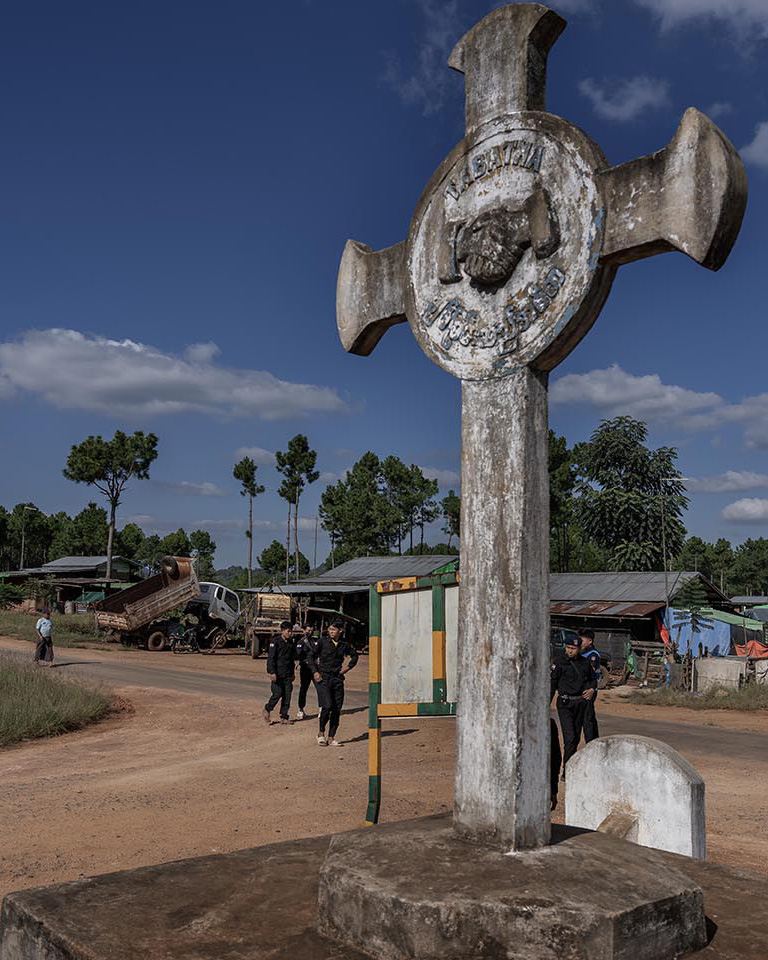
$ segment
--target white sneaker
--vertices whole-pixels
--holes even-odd
[[[305,714],[303,710],[298,710],[296,717],[296,720],[299,721],[303,720],[305,718]]]
[[[343,744],[335,738],[330,741],[331,746],[339,747]]]
[[[317,743],[320,745],[328,745],[328,741],[326,737],[322,735],[318,735],[317,739]]]

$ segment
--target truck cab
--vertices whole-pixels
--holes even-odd
[[[220,621],[227,632],[233,630],[240,616],[240,603],[238,595],[233,591],[220,584],[211,582],[199,582],[200,595],[190,602],[195,606],[202,605],[207,608],[207,614],[211,619]]]

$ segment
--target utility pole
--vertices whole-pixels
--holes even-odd
[[[317,550],[318,530],[318,526],[319,518],[317,515],[315,518],[314,547],[313,560],[313,569],[317,569]]]
[[[287,585],[289,581],[290,544],[290,537],[291,505],[289,501],[288,510],[287,528],[286,551],[285,576],[285,584]]]
[[[670,606],[667,558],[666,543],[665,520],[665,506],[664,504],[665,494],[662,490],[661,496],[662,545],[665,587],[665,611],[666,627],[668,632],[668,636],[671,643],[671,630],[669,606]]]

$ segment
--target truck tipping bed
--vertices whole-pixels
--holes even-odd
[[[198,582],[192,559],[185,557],[169,557],[163,559],[161,572],[122,591],[115,593],[94,605],[95,618],[100,627],[126,633],[139,629],[199,595]]]

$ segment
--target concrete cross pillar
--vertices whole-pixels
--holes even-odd
[[[541,4],[521,3],[493,10],[457,43],[448,64],[466,75],[466,134],[436,171],[418,202],[405,242],[378,252],[349,240],[342,256],[337,285],[337,323],[342,344],[350,352],[367,355],[390,326],[407,320],[427,356],[462,381],[462,501],[458,737],[454,821],[457,832],[522,850],[544,845],[549,839],[548,752],[548,572],[547,377],[589,330],[606,300],[618,265],[658,253],[677,249],[712,270],[722,266],[737,236],[746,203],[746,177],[738,154],[717,127],[694,108],[687,111],[667,148],[618,167],[610,167],[598,146],[569,122],[545,112],[546,56],[566,23]]]

